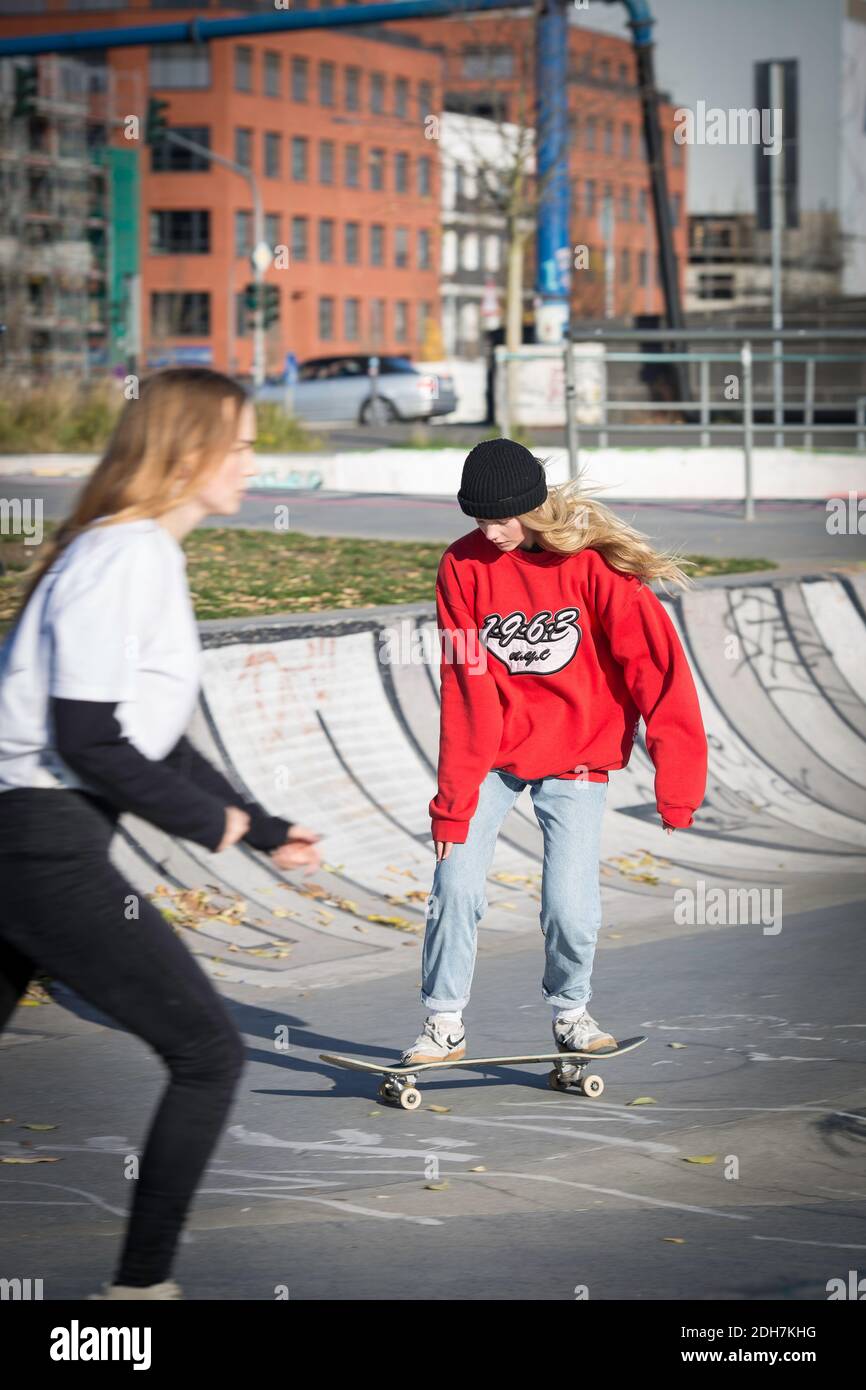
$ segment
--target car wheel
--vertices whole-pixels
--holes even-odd
[[[385,397],[378,395],[368,399],[362,407],[360,414],[360,423],[366,425],[384,425],[395,421],[399,417],[392,403]]]

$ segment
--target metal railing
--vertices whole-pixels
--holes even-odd
[[[532,348],[533,358],[563,359],[565,387],[565,420],[571,477],[577,477],[582,432],[591,429],[600,447],[608,447],[610,433],[645,436],[674,433],[688,439],[696,436],[699,447],[709,447],[712,433],[742,437],[745,520],[754,519],[753,454],[757,437],[772,434],[775,447],[783,447],[785,435],[795,436],[807,448],[813,448],[816,435],[849,435],[855,449],[866,450],[866,352],[778,351],[782,343],[802,344],[814,341],[866,343],[866,329],[692,329],[657,329],[575,330],[572,342]],[[600,399],[592,403],[601,416],[598,425],[581,424],[578,408],[574,349],[595,342],[605,346],[604,354],[597,359],[606,369],[613,364],[638,364],[655,367],[680,363],[697,366],[698,392],[691,401],[654,399],[649,393],[642,399],[612,398],[606,383]],[[803,366],[803,398],[773,394],[764,402],[755,400],[755,364]],[[862,370],[850,398],[819,399],[816,391],[819,367],[859,364]],[[608,342],[631,342],[667,344],[674,342],[740,342],[737,351],[607,350]],[[739,367],[736,394],[731,398],[713,398],[709,368],[715,364]],[[697,419],[626,422],[610,419],[613,412],[650,412],[658,414],[684,414]],[[500,424],[507,435],[513,422],[507,385],[500,395]],[[496,348],[496,360],[508,381],[507,363],[525,360],[525,353]],[[851,422],[820,423],[818,414],[849,415]],[[724,412],[741,417],[727,424],[712,417]],[[754,343],[772,342],[772,352],[755,351]],[[766,423],[755,418],[762,407],[774,417]],[[786,419],[787,414],[801,414],[802,422]]]

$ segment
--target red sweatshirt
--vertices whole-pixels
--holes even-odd
[[[442,556],[437,577],[437,618],[442,637],[438,791],[429,806],[433,839],[465,843],[483,779],[495,767],[526,781],[557,775],[607,781],[607,771],[627,765],[641,715],[645,721],[647,747],[656,769],[655,790],[658,809],[665,822],[676,827],[689,827],[706,790],[707,744],[693,678],[674,628],[658,597],[635,577],[616,570],[592,549],[568,555],[549,551],[501,550],[478,529],[454,542]]]

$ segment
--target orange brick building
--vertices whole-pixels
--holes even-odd
[[[140,323],[143,362],[154,361],[183,349],[220,368],[247,373],[253,354],[243,288],[251,281],[252,199],[248,181],[233,171],[167,146],[154,150],[144,144],[144,117],[150,95],[166,101],[168,125],[219,154],[252,167],[260,185],[268,243],[282,250],[265,278],[276,290],[280,315],[267,334],[267,369],[280,371],[287,351],[298,356],[379,349],[416,355],[439,318],[440,176],[437,141],[427,138],[425,118],[448,107],[531,125],[534,119],[533,21],[531,15],[502,14],[384,24],[372,29],[243,36],[200,44],[103,49],[111,73],[115,121],[133,113],[141,117]],[[569,102],[572,241],[590,247],[590,267],[572,274],[575,318],[601,318],[606,308],[600,215],[607,196],[615,209],[615,317],[661,312],[656,245],[631,44],[573,26],[569,30]],[[35,0],[27,17],[0,14],[0,34],[167,23],[184,18],[248,13],[256,6],[204,2],[159,8],[149,0],[129,0],[123,8],[106,0]],[[670,140],[668,172],[679,266],[685,265],[683,149]],[[129,131],[115,124],[108,140],[122,146]],[[664,105],[661,119],[672,130],[672,108]]]

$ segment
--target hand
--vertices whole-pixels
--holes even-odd
[[[246,812],[236,807],[231,806],[225,808],[225,828],[222,840],[218,846],[216,852],[220,852],[232,846],[244,837],[250,829],[250,819]]]
[[[453,847],[452,842],[434,840],[437,862],[447,858]]]
[[[314,872],[320,867],[320,853],[314,842],[322,838],[317,832],[298,824],[293,824],[287,834],[286,842],[270,853],[272,860],[280,869],[289,870],[306,865],[305,877]]]
[[[663,820],[663,826],[666,834],[670,835],[678,828],[669,824]]]

